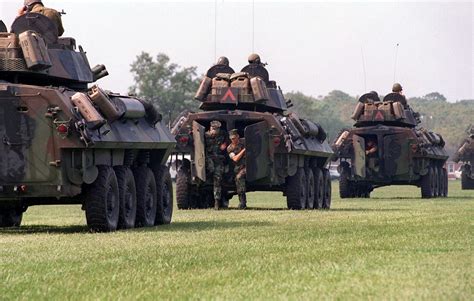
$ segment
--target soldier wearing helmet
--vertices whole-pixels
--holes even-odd
[[[222,179],[224,171],[225,154],[224,152],[227,147],[227,141],[224,132],[221,128],[221,122],[215,120],[210,123],[210,128],[205,134],[206,162],[206,169],[209,176],[212,176],[213,180],[213,194],[215,203],[214,207],[217,211],[219,209],[222,198]]]
[[[249,55],[248,60],[249,64],[261,64],[261,60],[259,55],[255,53],[251,53],[253,54]]]
[[[18,17],[26,13],[37,13],[42,14],[49,18],[57,27],[58,31],[58,36],[62,36],[64,30],[61,18],[61,14],[57,11],[53,9],[44,6],[41,0],[24,0],[24,6],[18,11]]]
[[[392,92],[395,93],[399,94],[403,96],[402,100],[400,100],[400,103],[406,108],[408,108],[409,107],[405,96],[403,93],[403,89],[400,83],[394,83],[392,87]]]
[[[241,72],[245,72],[249,74],[250,77],[259,77],[264,80],[268,85],[269,81],[269,76],[268,72],[265,67],[266,64],[262,63],[259,55],[255,53],[251,53],[253,54],[249,55],[248,60],[249,64],[242,69]]]
[[[227,57],[223,56],[218,58],[217,63],[208,70],[206,76],[210,78],[214,78],[219,73],[225,73],[232,74],[236,72],[229,66],[229,60]]]
[[[236,188],[239,199],[239,209],[247,209],[246,200],[246,169],[245,154],[246,150],[244,146],[240,141],[240,137],[236,128],[229,132],[229,136],[231,143],[227,148],[227,150],[229,157],[233,162],[234,166],[235,180]]]

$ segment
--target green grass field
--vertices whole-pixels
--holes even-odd
[[[213,210],[175,211],[172,224],[167,226],[99,234],[88,233],[84,215],[79,206],[46,206],[30,208],[24,216],[23,226],[19,229],[0,229],[0,300],[32,299],[55,300],[204,299],[375,299],[473,300],[474,296],[474,242],[474,191],[462,191],[459,181],[450,183],[450,197],[446,199],[422,200],[416,187],[389,187],[376,190],[370,200],[355,199],[348,201],[339,199],[335,182],[333,186],[333,209],[329,211],[287,211],[284,197],[277,193],[253,193],[248,196],[250,211],[229,210],[217,212]],[[234,198],[230,205],[235,207],[238,201]]]

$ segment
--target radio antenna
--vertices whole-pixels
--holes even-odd
[[[252,53],[256,52],[255,51],[255,0],[252,0]]]
[[[364,94],[367,90],[366,83],[366,71],[365,60],[363,48],[361,45],[361,51],[362,63],[364,79]]]
[[[214,62],[217,58],[217,0],[215,0],[214,11]]]
[[[395,47],[394,67],[393,82],[397,81],[396,80],[396,73],[397,65],[398,55],[399,43],[397,43]]]

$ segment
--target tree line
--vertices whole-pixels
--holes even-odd
[[[135,82],[129,89],[129,93],[151,101],[159,110],[163,114],[163,118],[166,123],[173,121],[183,110],[196,111],[199,106],[199,102],[192,99],[199,85],[202,75],[197,75],[197,67],[183,67],[171,62],[170,58],[166,54],[160,53],[154,57],[148,53],[142,52],[131,65],[131,71]],[[446,149],[450,154],[454,153],[461,142],[467,136],[465,131],[469,124],[474,124],[474,100],[464,100],[451,103],[439,92],[433,92],[421,97],[408,97],[408,104],[422,116],[422,126],[441,134],[446,142]],[[354,122],[350,118],[359,96],[352,96],[340,90],[334,90],[327,95],[316,98],[299,92],[290,92],[285,94],[286,98],[292,100],[293,106],[289,111],[294,111],[302,118],[306,118],[320,123],[327,132],[331,143],[342,129],[351,127]]]

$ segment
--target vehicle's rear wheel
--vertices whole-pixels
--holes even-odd
[[[189,169],[185,168],[180,168],[177,173],[176,180],[176,195],[177,205],[178,209],[191,209],[194,203],[193,198],[191,194],[191,189],[190,184],[191,175]]]
[[[313,171],[315,186],[314,196],[315,194],[314,201],[314,208],[316,209],[320,209],[323,207],[324,189],[324,178],[322,170],[319,168],[315,168]]]
[[[448,176],[446,168],[442,168],[442,178],[443,186],[442,197],[447,197],[448,195]]]
[[[0,227],[19,227],[21,224],[23,213],[23,209],[19,208],[0,207]]]
[[[119,211],[120,203],[119,190],[116,176],[114,170],[109,166],[102,165],[97,166],[99,173],[96,180],[92,184],[84,186],[85,194],[85,208],[87,224],[90,229],[94,231],[105,232],[115,231],[117,229],[119,218]]]
[[[434,192],[434,196],[435,198],[440,196],[440,178],[439,169],[437,166],[433,166],[434,177],[433,179],[434,183],[433,184]]]
[[[435,180],[434,179],[434,172],[432,167],[428,167],[428,173],[425,175],[421,177],[421,182],[420,184],[421,188],[421,192],[422,198],[432,198],[434,195],[434,189],[433,184]]]
[[[157,190],[156,181],[153,172],[145,164],[134,169],[134,175],[136,184],[137,200],[137,204],[136,227],[149,227],[154,225],[155,223],[157,211]]]
[[[118,186],[119,192],[119,216],[118,229],[129,229],[135,227],[137,205],[135,180],[132,172],[130,168],[126,166],[115,166],[114,169],[117,179]]]
[[[313,209],[318,207],[316,206],[315,205],[315,180],[314,175],[312,169],[308,168],[306,169],[307,191],[307,197],[306,208],[309,209]]]
[[[157,210],[155,222],[156,225],[169,224],[171,223],[173,211],[173,194],[172,181],[170,173],[168,167],[161,165],[154,171],[157,189]]]
[[[330,174],[328,169],[323,169],[324,185],[324,189],[323,204],[322,208],[325,209],[330,209],[331,205],[332,190],[331,179]]]
[[[287,205],[288,209],[300,210],[305,208],[307,197],[307,183],[304,168],[298,168],[296,174],[287,178],[287,185],[286,189],[287,201]]]
[[[346,168],[343,168],[339,178],[339,189],[340,197],[341,199],[346,198],[353,198],[354,196],[354,189],[353,185],[350,181],[349,179],[350,175],[350,171]]]
[[[466,164],[463,168],[461,176],[461,185],[462,189],[474,189],[474,179],[472,179],[467,175],[469,174],[473,171],[471,171],[472,166]]]

